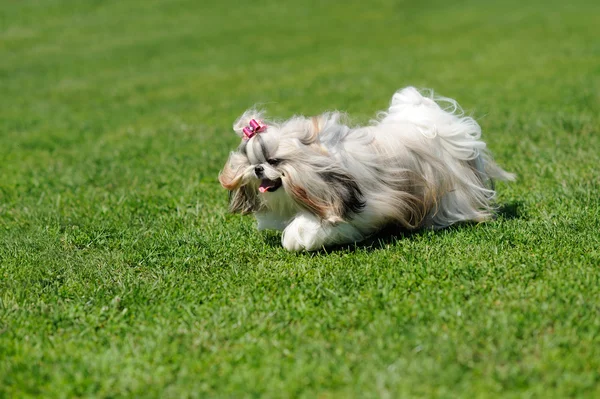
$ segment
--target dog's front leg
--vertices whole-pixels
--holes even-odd
[[[302,213],[297,215],[289,225],[284,229],[282,237],[282,243],[283,247],[290,251],[299,251],[303,250],[312,251],[317,250],[330,245],[349,243],[361,240],[364,236],[355,227],[347,223],[332,224],[324,221],[309,213]]]

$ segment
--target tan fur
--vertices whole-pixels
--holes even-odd
[[[284,184],[285,189],[294,200],[300,205],[304,208],[313,213],[317,215],[323,219],[326,219],[332,210],[325,204],[317,198],[310,196],[305,189],[302,188],[291,183]]]
[[[231,167],[228,162],[220,173],[218,178],[221,185],[226,189],[230,191],[236,189],[240,186],[242,178],[241,174],[237,174]]]

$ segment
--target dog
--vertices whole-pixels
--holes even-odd
[[[335,245],[359,242],[389,225],[396,225],[408,230],[429,228],[439,229],[461,222],[481,222],[492,218],[496,209],[493,202],[495,195],[493,180],[513,180],[515,176],[500,168],[492,159],[481,139],[481,128],[473,118],[466,116],[455,100],[437,96],[430,90],[419,91],[413,87],[405,87],[393,95],[389,109],[378,114],[378,118],[365,127],[349,127],[344,114],[337,112],[327,112],[315,117],[296,116],[284,122],[266,121],[262,112],[252,109],[245,112],[233,125],[233,129],[242,140],[238,148],[232,152],[219,176],[220,184],[230,192],[229,210],[234,213],[255,214],[258,230],[271,229],[283,231],[281,240],[283,247],[290,251],[312,251]]]

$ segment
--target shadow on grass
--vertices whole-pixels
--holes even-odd
[[[523,211],[523,205],[524,205],[523,201],[513,201],[500,206],[497,212],[497,216],[507,220],[516,219],[522,219],[526,216]]]
[[[327,248],[311,252],[301,252],[298,254],[325,254],[335,252],[354,252],[360,250],[376,250],[385,248],[391,244],[430,232],[431,230],[422,229],[410,231],[400,226],[394,225],[389,225],[381,230],[377,233],[360,242],[356,243],[332,246]],[[523,205],[523,201],[515,201],[501,205],[496,212],[496,219],[512,220],[524,218]],[[271,231],[263,233],[263,237],[267,245],[274,247],[281,247],[281,234]],[[465,229],[469,229],[478,222],[465,222],[456,224],[437,231],[459,231]]]

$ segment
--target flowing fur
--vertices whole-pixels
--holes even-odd
[[[222,186],[231,192],[230,211],[244,214],[254,213],[258,222],[258,228],[283,230],[282,243],[287,250],[315,250],[326,246],[360,241],[389,224],[398,224],[407,229],[442,228],[463,221],[485,221],[493,216],[495,193],[491,179],[512,180],[514,176],[504,171],[492,161],[481,138],[481,129],[475,120],[465,115],[455,100],[434,96],[432,91],[419,92],[412,86],[394,93],[390,107],[367,127],[350,128],[344,123],[342,114],[333,112],[310,118],[297,116],[281,123],[264,121],[262,113],[253,110],[247,111],[234,123],[234,131],[241,137],[243,128],[253,119],[262,119],[268,126],[267,130],[241,143],[237,150],[232,152],[219,178]],[[259,192],[260,181],[281,182],[281,187],[272,192]]]

